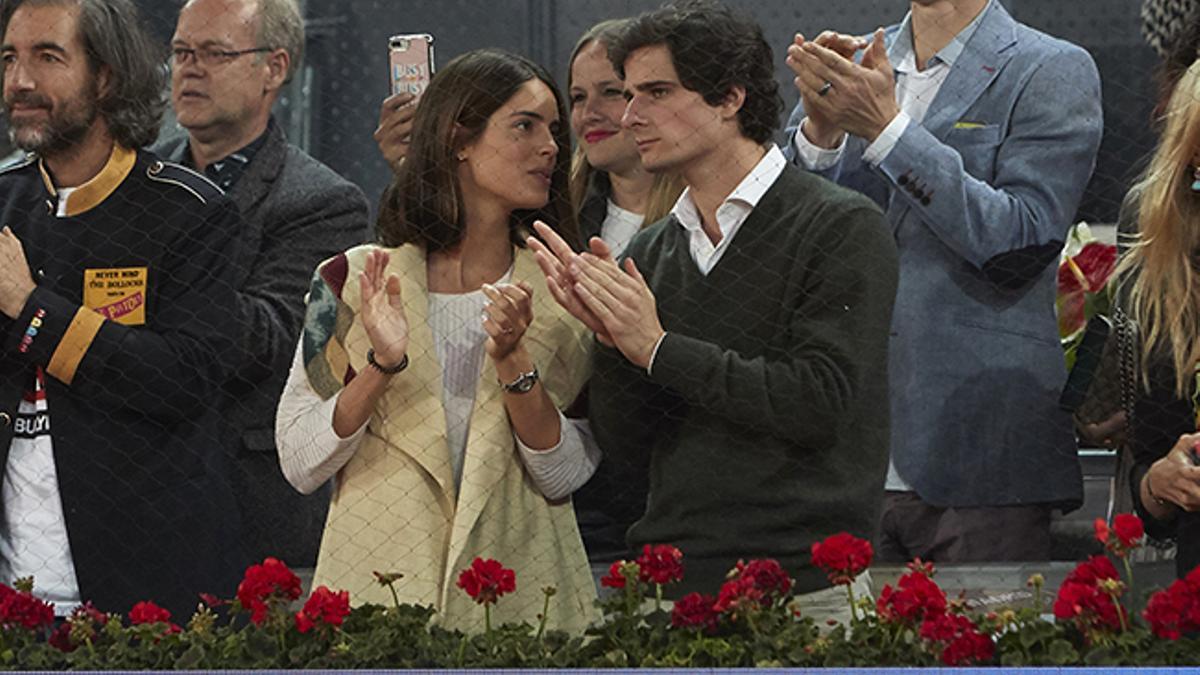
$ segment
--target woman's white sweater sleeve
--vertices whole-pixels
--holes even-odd
[[[595,441],[587,419],[568,419],[559,411],[560,432],[559,445],[545,450],[535,450],[526,446],[514,432],[514,437],[523,462],[534,483],[546,498],[554,500],[565,498],[584,485],[593,475],[601,460],[601,451]]]
[[[311,385],[303,365],[302,342],[297,346],[287,381],[278,406],[275,432],[280,466],[285,477],[294,488],[304,494],[312,493],[338,472],[355,453],[361,442],[366,429],[366,423],[347,438],[338,437],[333,428],[333,415],[340,393],[324,401]]]

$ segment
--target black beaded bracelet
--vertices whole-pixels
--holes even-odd
[[[376,361],[375,354],[373,349],[368,349],[367,356],[367,361],[369,365],[385,375],[393,375],[401,372],[407,367],[409,362],[407,354],[405,354],[400,362],[396,365],[390,368],[384,367]]]

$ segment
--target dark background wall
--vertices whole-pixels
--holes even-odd
[[[436,35],[436,57],[439,64],[475,47],[499,47],[523,53],[548,66],[565,84],[565,64],[577,36],[598,20],[634,14],[658,6],[655,0],[305,0],[308,35],[305,73],[294,84],[278,110],[292,139],[376,198],[386,185],[390,175],[372,140],[380,101],[388,94],[386,40],[395,33],[428,32]],[[1106,132],[1096,171],[1078,217],[1095,222],[1112,222],[1124,191],[1154,142],[1148,125],[1155,92],[1149,76],[1157,58],[1140,36],[1139,4],[1134,0],[1003,0],[1020,21],[1088,48],[1099,67],[1103,83]],[[813,36],[825,28],[863,33],[901,19],[908,5],[901,0],[734,0],[734,4],[758,20],[776,51],[778,76],[786,105],[790,108],[797,99],[782,53],[796,31]],[[178,1],[140,0],[140,4],[164,42],[170,38]]]

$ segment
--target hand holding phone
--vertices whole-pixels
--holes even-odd
[[[381,105],[379,124],[373,136],[382,154],[394,171],[398,170],[408,151],[416,106],[412,105],[416,100],[415,95],[407,92],[390,95]]]

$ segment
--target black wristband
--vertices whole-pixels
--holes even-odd
[[[369,365],[385,375],[392,375],[402,372],[408,365],[408,357],[406,353],[400,362],[396,365],[390,368],[384,367],[377,362],[375,358],[375,354],[373,349],[368,349],[367,356],[367,361]]]

